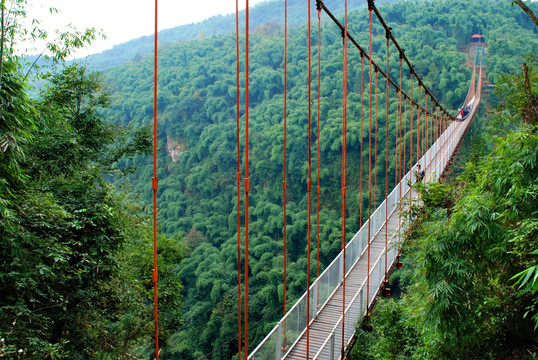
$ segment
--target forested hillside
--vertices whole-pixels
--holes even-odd
[[[352,359],[378,359],[381,353],[385,359],[525,359],[536,358],[538,339],[537,327],[538,321],[536,292],[538,288],[536,262],[538,231],[538,195],[536,191],[538,178],[538,68],[535,56],[526,60],[528,70],[525,77],[522,70],[501,80],[495,94],[502,99],[486,122],[479,122],[481,133],[473,132],[475,145],[463,150],[468,161],[465,170],[451,182],[416,187],[423,200],[423,204],[412,207],[409,215],[414,217],[404,250],[404,268],[392,275],[392,285],[404,290],[401,298],[381,299],[370,319],[358,327],[358,339]],[[481,143],[495,149],[490,153],[485,153],[475,146]],[[525,86],[525,78],[529,80],[530,87]]]
[[[178,235],[189,249],[179,271],[184,288],[183,329],[171,337],[167,352],[172,359],[194,359],[214,351],[208,358],[220,359],[229,358],[237,352],[235,341],[228,342],[237,334],[236,229],[235,38],[230,34],[191,42],[166,46],[160,51],[159,76],[159,219],[161,232]],[[458,109],[466,94],[471,73],[465,66],[467,45],[472,33],[483,33],[488,43],[486,60],[488,79],[495,84],[500,75],[518,68],[528,52],[538,53],[538,31],[524,13],[506,1],[466,1],[449,0],[425,2],[403,2],[379,8],[426,84],[447,108]],[[249,331],[250,343],[258,342],[281,314],[277,309],[282,305],[283,225],[282,201],[283,31],[280,26],[269,24],[254,28],[250,41],[250,163],[251,167],[250,238],[250,324],[269,318]],[[307,166],[307,32],[304,26],[290,30],[288,62],[288,144],[288,283],[292,298],[306,288]],[[325,266],[340,249],[340,202],[342,70],[341,34],[331,22],[325,22],[321,35],[321,177],[321,263]],[[114,91],[113,105],[105,114],[118,123],[138,128],[148,123],[152,112],[152,58],[141,57],[134,61],[104,72]],[[368,82],[368,72],[361,73],[360,53],[350,48],[348,76],[348,236],[358,229],[360,200],[367,207],[367,194],[359,194],[361,78]],[[134,167],[130,185],[149,203],[151,167],[146,157],[136,156],[131,160],[121,160],[120,167]],[[349,31],[362,44],[367,44],[368,15],[364,10],[349,14]],[[373,57],[383,64],[385,37],[379,26],[374,26]],[[384,174],[386,151],[380,148],[377,155],[377,173]],[[391,52],[391,76],[399,78],[398,54]],[[389,157],[389,186],[394,183],[394,161]],[[378,126],[379,143],[385,143],[384,123]],[[385,102],[384,87],[380,86],[379,103]],[[368,93],[364,90],[363,104],[368,111]],[[390,132],[394,131],[395,117],[390,115]],[[384,189],[378,189],[377,202],[384,196]],[[384,109],[378,112],[378,119],[385,119]],[[368,144],[367,125],[362,142]],[[389,137],[390,148],[395,148],[394,137]],[[315,42],[312,57],[317,58],[317,47]],[[378,176],[378,182],[384,183],[384,175]],[[364,150],[362,159],[367,160],[369,155]],[[404,87],[409,88],[409,80],[404,80]],[[318,87],[313,83],[314,97]]]

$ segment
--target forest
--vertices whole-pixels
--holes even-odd
[[[40,72],[45,84],[35,98],[29,96],[29,84],[22,71],[24,59],[8,50],[3,56],[1,97],[12,109],[2,110],[0,166],[1,243],[0,355],[7,358],[54,359],[148,358],[151,354],[152,309],[150,204],[152,170],[149,127],[153,112],[153,56],[139,52],[123,64],[107,67],[99,74],[78,64],[64,63],[65,53],[58,53],[49,72]],[[520,122],[526,99],[521,89],[510,87],[520,81],[521,63],[529,63],[534,97],[537,91],[535,58],[538,53],[538,28],[512,1],[444,0],[389,2],[378,7],[426,85],[447,109],[456,111],[465,98],[471,76],[467,50],[471,34],[482,34],[487,42],[486,64],[488,81],[500,90],[489,95],[468,137],[467,164],[462,176],[421,191],[432,200],[423,208],[415,210],[421,219],[409,236],[405,271],[395,277],[404,290],[401,299],[382,300],[370,323],[357,328],[364,336],[355,349],[359,358],[428,358],[451,359],[454,349],[466,350],[469,358],[496,358],[512,349],[530,348],[536,337],[516,338],[521,328],[532,330],[536,288],[526,288],[529,272],[520,277],[521,289],[511,277],[535,264],[531,252],[536,249],[536,132],[531,121]],[[169,359],[232,359],[237,354],[237,240],[235,35],[231,32],[163,45],[159,50],[158,136],[159,278],[162,357]],[[284,27],[276,20],[261,21],[252,31],[250,41],[250,243],[249,294],[250,344],[257,344],[283,314],[283,222],[287,224],[289,303],[306,289],[308,215],[316,227],[316,214],[307,212],[308,149],[307,30],[305,17],[288,30],[288,48],[287,217],[284,221],[282,193]],[[320,267],[327,266],[339,250],[342,233],[340,203],[342,135],[342,40],[340,30],[325,17],[321,24],[320,87],[312,83],[313,95],[320,94]],[[359,148],[370,141],[367,122],[361,127],[361,109],[369,110],[367,89],[369,74],[361,68],[361,54],[353,47],[348,48],[348,198],[346,238],[350,238],[367,215],[360,211],[368,206],[368,193],[360,193],[361,160],[377,159],[373,176],[384,185],[387,156],[390,189],[395,185],[395,155],[383,147],[371,154]],[[348,14],[349,30],[360,44],[368,44],[368,14],[364,7]],[[377,62],[385,64],[385,32],[375,22],[372,51]],[[482,228],[470,227],[466,211],[482,201],[493,206],[475,214]],[[380,145],[385,143],[385,108],[375,114]],[[398,53],[392,49],[389,58],[391,78],[400,78]],[[390,100],[389,134],[396,130],[395,101]],[[68,47],[92,40],[91,33],[77,33]],[[317,23],[313,29],[312,57],[318,59]],[[483,237],[475,244],[476,234],[488,233],[489,226],[499,230],[495,238]],[[378,103],[385,103],[385,84],[379,84]],[[376,333],[400,342],[374,342]],[[453,296],[465,288],[470,297],[464,301]],[[378,188],[374,205],[384,199],[384,187]],[[15,42],[25,33],[19,28],[8,41]],[[411,86],[408,70],[404,72],[404,89]],[[389,149],[396,147],[396,137],[389,136]],[[503,197],[515,182],[513,197]],[[244,64],[242,59],[241,82],[244,87]],[[523,306],[507,306],[512,299]],[[454,218],[445,229],[448,213]],[[23,11],[25,1],[14,1]],[[498,222],[491,214],[503,213]],[[311,73],[317,78],[317,62]],[[521,163],[521,169],[508,166]]]

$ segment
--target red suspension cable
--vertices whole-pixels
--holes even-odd
[[[402,116],[403,112],[402,110],[403,106],[402,93],[400,90],[399,107],[400,106],[399,112],[400,116],[400,125],[398,129],[399,134],[400,138],[400,145],[398,149],[399,156],[398,167],[398,180],[395,182],[398,184],[402,178],[402,139]],[[403,66],[402,57],[400,54],[400,89],[402,88],[403,84]],[[400,203],[402,196],[402,188],[400,185]],[[405,137],[405,132],[403,134]]]
[[[428,103],[428,95],[426,92],[424,95],[424,124],[422,128],[423,128],[423,137],[422,141],[421,154],[426,152],[429,147],[428,146],[429,139],[428,132],[428,120],[429,116]],[[426,172],[426,162],[424,165],[424,169]]]
[[[403,167],[403,174],[401,175],[405,176],[407,172],[407,142],[406,138],[407,130],[407,98],[408,97],[404,98],[404,112],[403,127],[404,125],[403,132],[403,139],[404,143],[403,158],[403,163],[402,161]]]
[[[441,132],[439,130],[439,107],[437,106],[435,110],[435,137],[437,141],[441,136]],[[437,164],[439,164],[439,147],[438,145],[435,154],[435,169],[437,169]],[[441,175],[440,172],[439,175]]]
[[[317,94],[317,185],[316,189],[317,199],[317,208],[316,212],[317,216],[317,227],[316,231],[317,241],[317,255],[316,278],[319,278],[320,272],[320,113],[321,91],[321,21],[321,8],[319,2],[317,6],[318,16],[318,59]],[[317,303],[319,307],[319,302],[317,302]]]
[[[417,115],[417,139],[416,143],[417,147],[416,152],[417,150],[417,163],[419,162],[421,154],[420,153],[421,146],[420,142],[421,138],[421,128],[420,124],[421,118],[421,86],[419,81],[418,90],[418,94]]]
[[[400,139],[398,150],[398,178],[399,190],[398,199],[398,204],[400,204],[400,208],[398,212],[398,259],[400,255],[401,236],[402,220],[402,212],[401,208],[402,198],[402,186],[401,182],[403,174],[402,173],[402,110],[402,94],[403,93],[399,92],[400,96],[399,101],[399,106],[400,122],[398,126],[398,132]],[[403,76],[402,61],[402,57],[400,53],[400,89],[402,88]],[[403,134],[405,140],[405,130]],[[405,147],[404,150],[405,153]]]
[[[399,185],[398,184],[399,175],[399,144],[401,140],[400,128],[401,120],[401,94],[399,90],[400,89],[396,89],[396,131],[395,154],[395,172],[394,176],[395,182],[395,186]]]
[[[375,117],[374,115],[375,121],[375,128],[374,137],[375,141],[374,152],[374,191],[374,197],[373,208],[376,209],[377,207],[377,170],[378,136],[378,81],[378,74],[379,72],[377,66],[375,68]]]
[[[158,0],[155,0],[155,9],[154,62],[154,98],[153,121],[153,176],[152,180],[153,200],[153,264],[152,279],[154,287],[154,314],[155,336],[155,356],[156,360],[159,360],[159,337],[158,314],[158,275],[157,252],[157,192],[158,188],[157,165],[157,111],[158,61]]]
[[[433,130],[432,126],[433,112],[433,102],[431,98],[430,100],[430,108],[428,114],[429,119],[428,130],[427,129],[428,135],[428,144],[427,149],[429,149],[433,144]],[[432,172],[432,169],[430,166],[430,176]]]
[[[249,169],[249,0],[246,0],[246,8],[245,49],[245,177],[244,181],[245,203],[245,253],[244,282],[245,296],[244,323],[245,325],[244,330],[245,334],[244,349],[245,358],[248,358],[248,312],[249,288],[248,284],[249,262],[249,192],[250,188]]]
[[[347,6],[347,0],[345,0],[345,22],[343,38],[343,101],[342,152],[342,187],[341,191],[342,219],[342,223],[341,246],[343,254],[343,271],[342,288],[343,292],[342,301],[342,335],[341,354],[343,359],[345,348],[344,334],[345,332],[345,313],[346,281],[346,211],[347,175],[347,31],[348,27]]]
[[[412,179],[413,159],[413,109],[414,105],[413,100],[413,74],[411,71],[410,78],[410,98],[411,96],[410,103],[410,165],[409,163],[411,173],[410,174],[410,179]],[[410,188],[410,201],[412,198],[412,188]]]
[[[369,168],[368,183],[369,193],[368,200],[369,198],[368,211],[368,219],[370,219],[371,213],[371,207],[372,197],[371,186],[372,164],[372,103],[372,34],[372,10],[370,7],[369,12],[369,83],[369,150],[368,154],[369,162]],[[368,221],[368,230],[367,259],[367,313],[370,314],[369,304],[370,274],[370,251],[371,229],[371,221]],[[369,1],[369,5],[370,3],[373,1]]]
[[[389,100],[389,93],[390,87],[389,77],[387,76],[386,81],[386,144],[386,148],[385,157],[386,161],[385,172],[385,252],[385,283],[389,282],[388,281],[388,263],[387,265],[388,257],[388,229],[387,225],[388,219],[388,180],[389,176],[388,172],[389,164],[388,158],[389,158]],[[389,36],[387,32],[386,40],[387,48],[386,71],[387,75],[389,74]]]
[[[309,359],[310,327],[310,267],[311,259],[310,261],[311,247],[311,173],[311,137],[312,133],[311,126],[311,7],[311,2],[308,0],[308,178],[307,189],[308,193],[307,232],[307,305],[306,313],[307,311],[306,334],[307,338],[306,351],[306,358]]]
[[[363,166],[363,141],[364,137],[363,133],[364,113],[364,101],[363,97],[364,91],[364,55],[365,55],[363,51],[361,51],[361,96],[360,94],[361,100],[361,106],[360,104],[361,111],[360,118],[361,116],[360,123],[360,157],[360,179],[359,202],[360,211],[359,222],[359,228],[363,227],[362,226],[363,218],[363,171],[364,173]]]
[[[237,151],[236,172],[237,194],[237,270],[238,292],[238,308],[238,360],[241,360],[242,348],[241,313],[241,263],[241,216],[240,212],[241,194],[241,181],[240,158],[240,75],[239,30],[239,7],[238,0],[236,0],[236,143]]]
[[[287,185],[286,181],[287,171],[287,39],[288,35],[287,24],[287,0],[284,0],[284,76],[284,126],[283,133],[284,131],[283,152],[283,219],[284,265],[284,283],[283,312],[285,316],[287,313]],[[287,327],[286,320],[284,320],[283,328],[283,347],[287,348]]]

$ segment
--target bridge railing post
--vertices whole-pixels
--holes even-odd
[[[334,360],[334,329],[333,332],[331,334],[331,339],[329,347],[329,360]]]
[[[344,271],[343,266],[344,266],[343,255],[344,254],[340,253],[341,254],[339,264],[339,274],[340,282],[341,284],[343,280],[342,280],[344,275]]]
[[[281,360],[282,356],[282,324],[280,321],[277,326],[275,346],[275,360]]]
[[[312,310],[313,308],[313,313],[312,318],[315,318],[317,315],[318,309],[319,289],[319,282],[317,279],[314,283],[313,292],[313,297],[312,301],[313,303]]]

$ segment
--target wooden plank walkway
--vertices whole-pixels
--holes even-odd
[[[309,360],[314,357],[323,344],[343,313],[342,308],[343,287],[340,285],[335,293],[317,316],[312,322],[309,331]],[[347,307],[366,279],[367,269],[368,265],[367,252],[364,253],[346,277],[346,301],[345,303]],[[383,226],[370,243],[370,267],[371,269],[376,260],[385,255],[385,227]],[[295,345],[285,358],[290,360],[301,359],[306,359],[306,333],[304,333],[300,339]],[[399,219],[399,211],[396,209],[388,219],[387,231],[389,237],[398,231]],[[348,338],[342,343],[342,330],[335,332],[335,348],[341,348],[346,346]],[[374,284],[370,280],[370,291],[377,293],[380,289],[378,284]],[[320,356],[320,359],[325,359],[329,360],[329,357]]]

